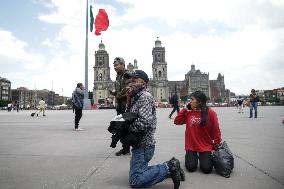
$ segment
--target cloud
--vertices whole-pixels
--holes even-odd
[[[224,74],[226,87],[237,93],[247,94],[251,88],[260,88],[283,87],[283,77],[274,80],[276,74],[280,74],[279,70],[283,70],[283,50],[284,36],[283,32],[284,24],[284,3],[276,0],[247,0],[229,1],[223,0],[213,1],[209,0],[205,1],[178,0],[174,2],[158,0],[154,1],[146,0],[142,1],[134,0],[118,0],[115,4],[97,4],[93,1],[95,15],[99,8],[106,8],[110,19],[110,25],[108,30],[98,37],[90,32],[88,36],[89,42],[89,63],[88,68],[89,72],[89,90],[93,89],[93,77],[94,55],[102,38],[110,57],[111,77],[115,79],[115,73],[112,67],[112,60],[117,56],[123,56],[127,63],[137,59],[139,68],[144,70],[152,76],[152,49],[157,36],[159,36],[166,51],[166,60],[168,64],[168,80],[183,80],[185,74],[190,70],[190,66],[193,62],[200,71],[210,73],[210,79],[216,79],[218,73]],[[55,91],[61,91],[63,87],[65,95],[70,95],[77,82],[83,82],[84,78],[85,42],[85,22],[86,6],[85,1],[77,0],[71,1],[53,0],[49,1],[39,1],[45,6],[50,8],[50,13],[41,14],[38,18],[47,25],[56,24],[61,27],[54,37],[47,37],[42,43],[48,53],[38,54],[29,51],[29,43],[18,39],[8,31],[0,30],[0,56],[10,57],[10,62],[17,61],[25,62],[24,67],[25,71],[34,69],[39,71],[30,72],[32,87],[35,82],[38,88],[49,88],[53,79]],[[19,74],[24,77],[29,76]]]

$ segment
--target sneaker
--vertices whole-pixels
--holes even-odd
[[[180,167],[179,162],[172,158],[167,164],[168,168],[169,168],[170,176],[171,177],[174,184],[174,189],[178,189],[180,185],[181,178],[180,171]]]
[[[75,128],[74,131],[81,131],[85,129],[83,129],[79,127],[80,128]]]
[[[130,155],[130,152],[131,151],[122,149],[115,153],[116,156],[126,155]]]

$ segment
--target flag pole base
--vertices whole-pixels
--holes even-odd
[[[91,110],[91,100],[86,98],[84,98],[84,104],[83,109],[86,110]]]

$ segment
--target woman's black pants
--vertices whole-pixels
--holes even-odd
[[[185,165],[186,169],[190,172],[192,172],[196,171],[198,163],[198,158],[199,160],[200,168],[203,173],[207,174],[211,173],[213,168],[213,164],[211,159],[210,156],[211,152],[195,152],[190,150],[186,150],[185,161]]]

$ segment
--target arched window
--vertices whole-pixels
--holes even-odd
[[[163,76],[162,75],[162,72],[160,70],[158,73],[159,77]]]
[[[102,73],[100,73],[99,76],[99,80],[102,80]]]

